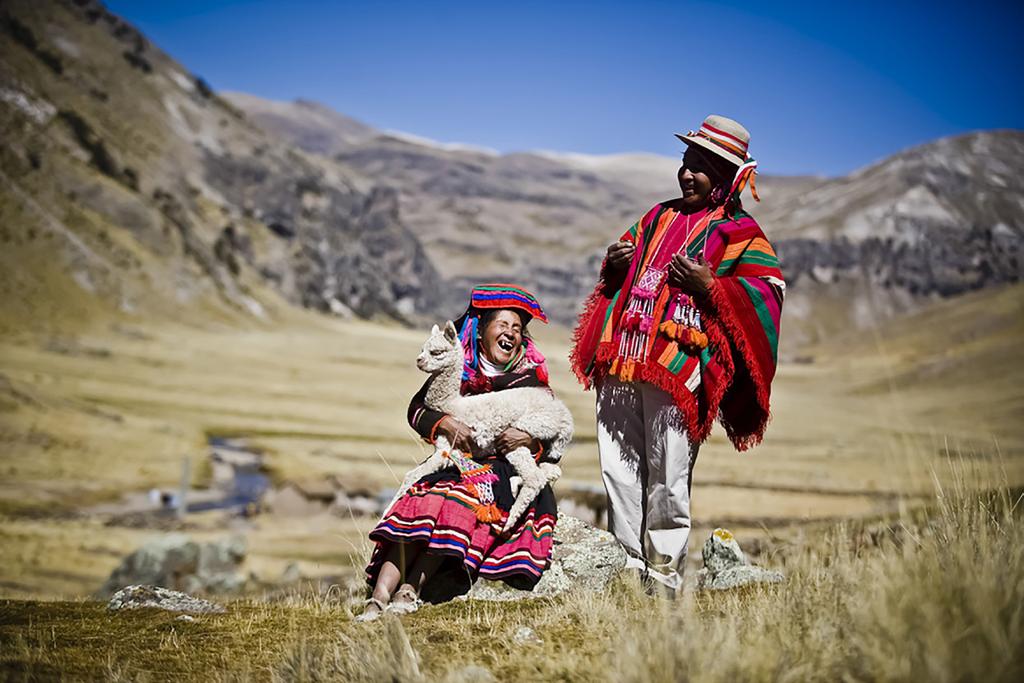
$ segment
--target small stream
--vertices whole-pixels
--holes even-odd
[[[244,510],[251,504],[257,504],[270,486],[270,480],[263,472],[263,455],[251,449],[243,439],[209,436],[208,442],[213,473],[212,488],[222,491],[223,497],[216,499],[188,503],[187,512],[196,512],[219,509],[235,509]]]

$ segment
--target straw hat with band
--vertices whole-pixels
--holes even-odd
[[[515,310],[525,316],[524,325],[534,318],[546,324],[548,319],[536,298],[531,292],[517,285],[500,283],[477,285],[471,292],[469,308],[454,323],[459,335],[465,354],[463,380],[472,379],[479,367],[478,335],[480,318],[483,312],[488,310],[507,309]],[[524,337],[519,350],[506,365],[504,370],[508,372],[517,370],[525,359],[529,365],[541,368],[545,380],[547,376],[546,360],[531,339]]]
[[[759,201],[754,182],[757,163],[748,153],[750,135],[746,128],[734,120],[719,115],[708,115],[697,132],[691,131],[685,134],[676,134],[676,137],[689,146],[696,145],[737,167],[727,198],[737,198],[749,182],[752,194],[755,200]]]

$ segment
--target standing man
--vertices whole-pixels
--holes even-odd
[[[754,219],[741,208],[740,195],[748,183],[755,199],[754,176],[756,163],[748,154],[749,132],[736,121],[712,114],[697,131],[676,136],[688,146],[677,176],[682,196],[655,205],[608,248],[596,288],[587,301],[576,328],[570,359],[574,372],[586,388],[597,387],[597,434],[603,478],[609,501],[609,528],[629,554],[626,566],[659,583],[672,596],[681,588],[690,525],[690,483],[697,452],[717,416],[738,451],[760,443],[769,417],[770,385],[775,372],[780,318],[785,285],[774,251]]]

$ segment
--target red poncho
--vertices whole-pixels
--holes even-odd
[[[616,288],[602,279],[586,302],[577,326],[570,355],[571,367],[585,388],[609,373],[624,379],[649,382],[668,392],[682,411],[692,444],[705,440],[717,415],[737,450],[744,450],[760,442],[770,415],[769,402],[771,382],[775,374],[780,317],[785,285],[775,252],[752,217],[740,209],[728,218],[721,207],[709,214],[684,215],[659,203],[619,238],[635,243],[636,251],[622,285]],[[642,361],[622,357],[623,315],[631,290],[650,270],[665,270],[673,254],[683,251],[694,260],[702,253],[716,278],[707,297],[692,302],[700,312],[701,326],[708,340],[707,347],[698,352],[685,350],[658,327],[671,318],[673,307],[682,294],[662,279],[649,304],[653,318],[651,333],[643,340]]]

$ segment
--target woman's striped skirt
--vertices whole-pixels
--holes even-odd
[[[550,563],[552,536],[557,517],[555,498],[550,487],[545,487],[506,538],[499,535],[514,499],[509,481],[516,475],[514,468],[502,459],[487,460],[498,479],[492,485],[496,504],[503,514],[501,520],[493,523],[479,521],[476,512],[478,501],[473,487],[462,482],[458,470],[453,467],[428,475],[420,480],[388,510],[369,536],[376,546],[366,570],[368,582],[373,585],[391,543],[425,543],[427,552],[446,555],[442,571],[450,574],[460,568],[466,590],[477,577],[503,581],[517,588],[532,589]]]

